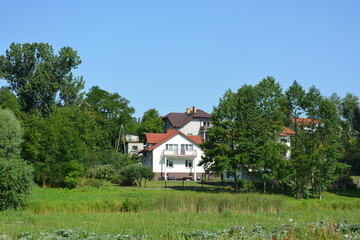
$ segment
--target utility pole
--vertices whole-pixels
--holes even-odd
[[[115,146],[116,151],[120,150],[119,149],[120,141],[120,139],[122,136],[124,152],[125,154],[125,138],[124,127],[122,123],[119,130],[119,134],[117,144]]]

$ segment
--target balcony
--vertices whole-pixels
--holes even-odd
[[[195,150],[163,150],[162,155],[165,156],[169,156],[186,157],[196,157],[197,155],[197,151]]]
[[[200,132],[207,132],[208,129],[212,127],[213,126],[200,126]]]

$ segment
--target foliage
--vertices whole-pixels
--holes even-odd
[[[32,168],[22,160],[14,159],[8,160],[0,157],[0,200],[0,210],[8,209],[10,208],[14,209],[22,207],[26,204],[32,184]]]
[[[67,186],[74,185],[79,176],[78,170],[74,170],[73,166],[83,162],[87,153],[96,152],[106,146],[106,141],[103,140],[101,128],[96,121],[96,118],[91,111],[85,111],[77,107],[73,108],[69,107],[57,108],[57,106],[47,118],[43,119],[39,113],[33,112],[27,115],[25,121],[26,130],[25,133],[25,141],[22,154],[23,158],[32,163],[35,169],[35,179],[38,184],[56,187],[65,187],[65,177]]]
[[[80,58],[74,50],[70,47],[64,47],[60,49],[58,55],[54,54],[54,50],[49,44],[43,43],[32,43],[18,44],[12,43],[7,51],[5,56],[0,56],[0,71],[3,74],[0,77],[6,79],[9,85],[10,90],[14,91],[19,100],[21,107],[25,112],[29,112],[33,109],[36,109],[44,115],[49,114],[54,106],[58,103],[62,105],[67,105],[80,104],[81,94],[78,93],[84,88],[84,82],[82,77],[74,77],[72,72],[81,62]]]
[[[64,183],[65,187],[71,189],[76,187],[80,181],[80,177],[81,177],[84,171],[84,169],[83,165],[74,160],[72,160],[67,164],[67,171],[66,169],[67,175],[65,176]]]
[[[139,134],[141,140],[145,140],[145,133],[159,133],[163,132],[163,122],[158,112],[155,108],[152,108],[145,112],[142,118],[138,128],[138,136]]]
[[[106,165],[96,165],[93,167],[87,170],[86,175],[87,178],[93,178],[101,180],[109,180],[113,178],[113,177],[117,175],[117,172],[112,165],[108,164]]]
[[[150,180],[154,178],[154,174],[151,168],[138,164],[131,164],[121,169],[120,174],[126,179],[133,183],[136,180],[139,185],[141,186],[142,179]]]
[[[14,116],[13,112],[7,109],[0,109],[0,158],[8,159],[9,160],[13,158],[17,158],[20,154],[22,139],[22,131],[19,120]]]
[[[21,113],[21,107],[16,96],[13,92],[10,91],[8,87],[1,87],[0,90],[0,107],[2,108],[11,110],[19,120]]]
[[[103,127],[107,135],[110,142],[111,146],[120,146],[123,142],[124,139],[120,138],[119,134],[121,126],[123,126],[126,133],[132,134],[136,134],[136,119],[131,116],[135,111],[134,108],[129,106],[129,102],[126,98],[122,97],[117,93],[110,93],[102,89],[97,86],[93,86],[86,95],[85,104],[99,113],[102,117]]]

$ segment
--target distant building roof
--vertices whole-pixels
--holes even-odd
[[[163,117],[162,119],[168,119],[174,128],[175,127],[181,127],[183,126],[190,121],[195,118],[210,118],[211,116],[211,115],[202,110],[198,109],[197,109],[194,114],[193,112],[187,113],[188,112],[182,113],[170,113]]]
[[[191,141],[197,144],[203,143],[202,142],[201,137],[198,135],[186,135],[180,131],[175,131],[175,129],[168,129],[168,132],[166,133],[146,133],[146,141],[151,144],[155,144],[153,145],[147,149],[143,149],[142,152],[145,151],[151,151],[159,146],[163,143],[175,136],[179,134],[180,134]]]
[[[294,131],[284,126],[283,125],[283,130],[281,134],[280,135],[280,136],[285,137],[287,135],[293,135],[296,133]]]
[[[319,119],[302,118],[301,118],[297,118],[296,122],[301,125],[309,125],[311,123],[317,124],[319,121]],[[295,118],[293,118],[292,121],[295,122]]]

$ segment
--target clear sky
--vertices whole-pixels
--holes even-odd
[[[95,85],[110,92],[116,92],[128,99],[136,111],[134,117],[140,117],[147,109],[156,108],[162,116],[170,112],[184,112],[187,107],[195,106],[210,113],[226,89],[236,90],[244,84],[256,84],[265,76],[274,76],[286,90],[295,79],[307,90],[313,83],[326,97],[336,92],[343,97],[348,92],[360,96],[360,0],[336,1],[260,1],[242,1],[238,0],[216,1],[207,0],[159,1],[88,1],[82,0],[72,1],[0,0],[0,54],[5,54],[11,43],[46,42],[53,46],[56,52],[63,46],[70,46],[77,51],[82,60],[82,65],[75,71],[76,75],[83,75],[86,82],[86,90]],[[0,86],[5,85],[5,81],[1,80]]]

